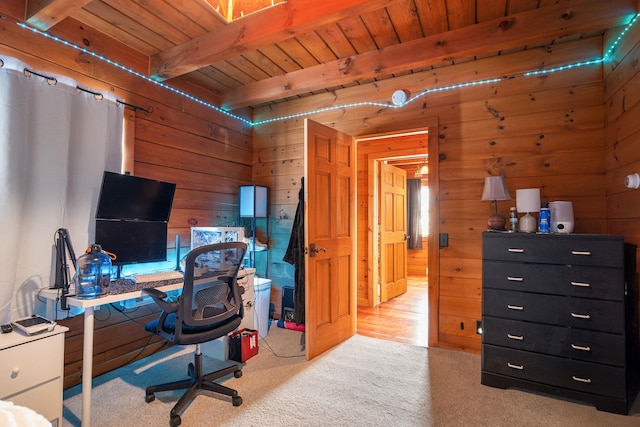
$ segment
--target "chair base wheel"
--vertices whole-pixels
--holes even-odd
[[[181,417],[177,415],[173,416],[171,416],[170,421],[170,426],[172,427],[176,427],[180,425],[181,425]]]
[[[242,377],[243,374],[241,370],[238,370],[234,371],[234,376],[235,378],[239,378]]]
[[[155,400],[155,396],[154,393],[147,393],[145,396],[145,402],[148,403],[149,403]]]
[[[242,403],[242,398],[239,396],[233,396],[232,399],[232,405],[235,407],[240,406]]]

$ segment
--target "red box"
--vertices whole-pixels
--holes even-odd
[[[258,353],[258,331],[246,328],[230,334],[229,357],[232,360],[242,363],[254,356]]]

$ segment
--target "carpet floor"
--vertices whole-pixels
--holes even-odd
[[[420,347],[380,340],[357,335],[310,362],[305,360],[300,332],[272,327],[265,339],[259,342],[259,354],[248,360],[243,368],[243,376],[237,379],[230,376],[222,383],[237,390],[243,399],[242,406],[232,407],[229,398],[206,394],[200,394],[182,415],[182,426],[323,426],[338,425],[361,426],[540,426],[573,426],[588,427],[603,426],[640,427],[640,401],[636,402],[629,417],[598,411],[592,406],[518,390],[502,390],[480,385],[480,359],[478,355],[444,349]],[[169,425],[169,412],[182,392],[157,392],[155,402],[145,403],[145,386],[184,378],[193,356],[193,346],[171,348],[96,378],[92,392],[92,424],[99,427],[132,426],[140,427]],[[65,391],[63,426],[80,426],[81,410],[81,386],[75,386]],[[232,363],[205,357],[205,373]]]

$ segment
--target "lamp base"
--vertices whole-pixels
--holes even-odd
[[[489,230],[497,230],[504,231],[506,230],[505,226],[506,222],[505,217],[497,213],[493,213],[488,219],[488,226]]]
[[[535,217],[531,215],[527,212],[524,216],[520,218],[519,227],[519,231],[529,233],[536,232],[537,228],[537,221]]]

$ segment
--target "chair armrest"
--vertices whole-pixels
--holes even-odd
[[[165,301],[168,295],[164,292],[154,288],[143,288],[141,293],[151,296],[155,303],[164,311],[168,313],[172,313],[177,311],[179,307],[179,303],[174,301]]]
[[[141,291],[155,298],[157,298],[163,300],[168,296],[166,293],[155,288],[143,288]]]

